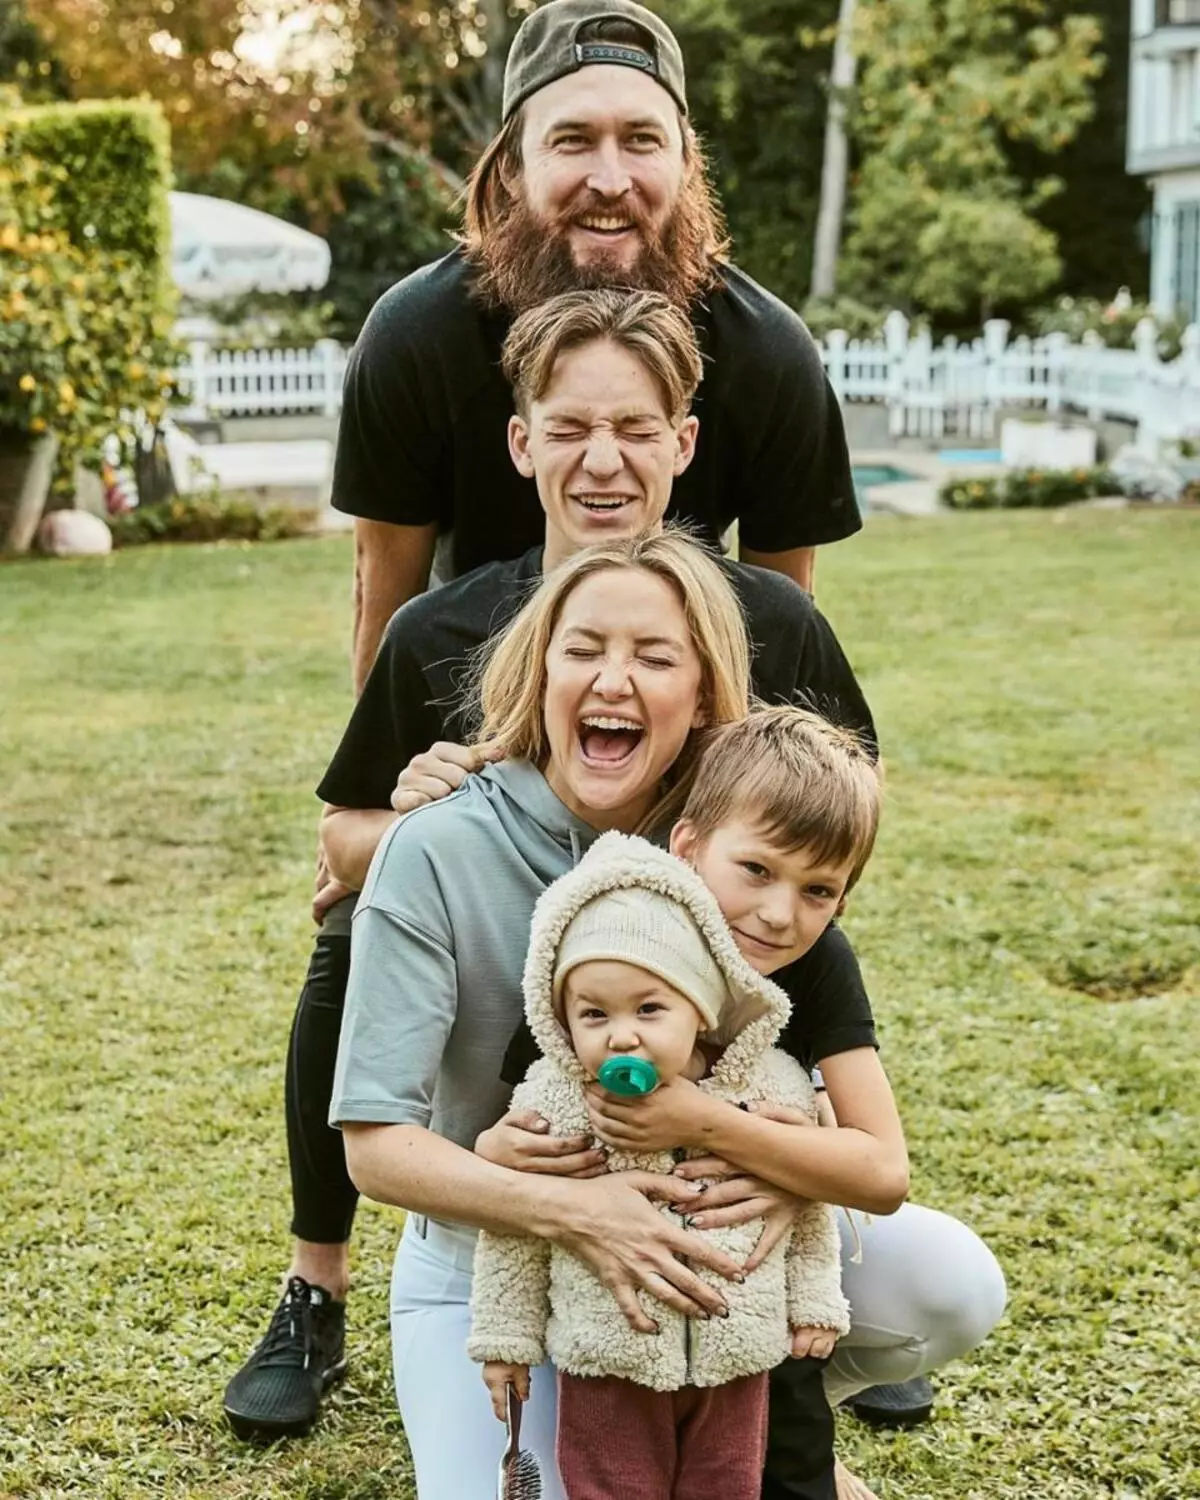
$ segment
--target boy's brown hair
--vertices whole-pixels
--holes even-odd
[[[857,882],[872,852],[878,827],[881,799],[881,772],[864,740],[852,730],[836,726],[812,711],[786,706],[756,708],[747,718],[715,728],[707,737],[696,767],[693,783],[680,817],[702,838],[735,818],[746,818],[783,851],[810,850],[818,863],[852,863],[846,892]]]
[[[667,416],[677,423],[686,416],[702,376],[701,356],[690,319],[664,296],[648,291],[596,289],[563,292],[516,318],[503,344],[501,368],[513,390],[516,412],[527,419],[532,402],[539,400],[548,388],[558,359],[570,350],[598,342],[610,342],[636,357],[657,384]]]

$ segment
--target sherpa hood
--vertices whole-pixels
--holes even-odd
[[[711,1076],[722,1088],[739,1089],[760,1057],[773,1046],[790,1014],[790,1001],[780,988],[756,972],[739,951],[714,897],[690,865],[641,838],[610,831],[598,838],[574,869],[557,879],[540,897],[534,910],[523,980],[526,1014],[531,1031],[542,1052],[573,1079],[582,1081],[588,1076],[572,1050],[567,1032],[555,1015],[552,992],[557,951],[566,928],[578,912],[596,896],[619,889],[647,888],[682,904],[696,922],[728,984],[731,999],[721,1023],[710,1039],[725,1049]]]

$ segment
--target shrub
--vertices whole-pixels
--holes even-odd
[[[62,469],[68,476],[75,460],[97,464],[105,436],[124,429],[124,414],[140,410],[156,421],[172,393],[171,369],[178,354],[170,337],[174,299],[167,283],[169,239],[152,191],[118,173],[153,176],[164,208],[169,169],[161,117],[152,105],[118,102],[111,105],[19,107],[0,115],[0,430],[28,435],[52,429],[61,437]],[[106,137],[125,140],[124,151],[98,149],[94,166],[79,154]],[[130,202],[154,219],[138,227]],[[70,111],[81,112],[80,129]]]
[[[220,540],[268,541],[308,534],[314,527],[314,512],[282,507],[261,507],[249,498],[230,493],[211,494],[172,498],[160,504],[144,506],[109,520],[115,548],[158,542],[210,542]]]
[[[1052,508],[1091,498],[1120,493],[1120,484],[1108,468],[1099,467],[1070,470],[1016,470],[994,478],[958,478],[948,481],[939,492],[942,503],[953,509],[968,510],[999,508]]]
[[[333,302],[323,298],[320,293],[266,292],[253,291],[239,296],[219,299],[181,299],[181,315],[185,318],[209,320],[216,327],[212,333],[204,335],[206,342],[225,350],[273,348],[307,348],[331,336],[337,310]]]
[[[814,338],[822,342],[832,330],[843,330],[852,339],[872,340],[880,338],[889,309],[873,307],[849,296],[839,296],[829,300],[810,299],[802,308],[802,316]]]
[[[1036,336],[1060,331],[1078,343],[1086,332],[1096,332],[1107,347],[1128,348],[1133,346],[1134,331],[1141,320],[1149,316],[1158,327],[1158,354],[1161,359],[1173,361],[1181,352],[1181,339],[1188,322],[1183,315],[1166,316],[1158,315],[1148,303],[1131,299],[1127,288],[1121,288],[1112,300],[1106,303],[1094,298],[1061,296],[1048,306],[1031,310],[1026,317],[1030,329]]]

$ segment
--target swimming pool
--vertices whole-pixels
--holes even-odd
[[[869,509],[869,504],[866,492],[870,487],[915,480],[921,476],[892,465],[878,464],[852,465],[852,474],[856,498],[860,514],[866,514]]]

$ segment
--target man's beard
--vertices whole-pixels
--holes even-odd
[[[523,196],[516,196],[492,228],[481,255],[473,257],[478,270],[473,293],[487,305],[503,307],[516,315],[566,291],[599,288],[633,288],[658,292],[685,309],[702,293],[720,282],[719,271],[710,249],[713,240],[710,202],[703,178],[685,184],[670,216],[659,231],[650,226],[636,209],[624,205],[640,235],[642,245],[633,261],[625,264],[616,253],[597,253],[582,264],[575,262],[568,238],[570,227],[588,214],[612,212],[612,204],[586,192],[550,225],[535,216]]]

